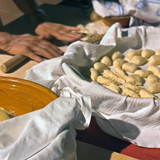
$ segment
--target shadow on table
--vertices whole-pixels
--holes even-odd
[[[110,135],[101,130],[97,123],[95,118],[93,117],[92,116],[91,122],[89,128],[88,128],[84,130],[77,130],[77,135],[76,140],[80,141],[96,146],[109,150],[114,151],[120,153],[122,153],[120,152],[132,143],[122,140],[121,140]]]

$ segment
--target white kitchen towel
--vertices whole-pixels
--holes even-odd
[[[150,25],[159,26],[160,24],[160,1],[156,0],[120,0],[116,2],[112,2],[105,0],[92,0],[94,11],[102,17],[108,17],[121,16],[125,16],[130,15],[131,17],[130,24],[129,24],[130,26],[147,25],[147,26]]]
[[[103,38],[100,44],[92,44],[85,42],[78,41],[70,45],[64,55],[64,56],[45,61],[33,67],[27,74],[26,79],[39,83],[51,89],[55,92],[61,96],[66,97],[86,96],[91,97],[92,113],[96,118],[99,125],[105,132],[121,139],[129,141],[139,146],[151,148],[160,148],[160,129],[159,125],[160,113],[160,101],[153,98],[134,98],[126,96],[121,95],[113,92],[100,84],[96,82],[91,82],[90,77],[90,72],[89,70],[93,65],[96,62],[103,56],[112,53],[115,51],[119,51],[126,54],[128,50],[133,49],[140,49],[138,48],[156,50],[160,48],[160,28],[150,27],[134,27],[127,29],[122,29],[120,24],[116,22],[107,32]]]
[[[89,97],[83,97],[82,98],[80,94],[77,98],[65,98],[61,97],[55,100],[49,104],[43,109],[39,110],[1,122],[0,125],[0,160],[22,160],[26,159],[33,160],[77,160],[76,153],[76,144],[75,139],[76,133],[75,128],[80,130],[84,129],[89,126],[91,115],[91,105]]]

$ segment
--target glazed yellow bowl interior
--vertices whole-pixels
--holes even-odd
[[[14,112],[18,117],[18,115],[22,115],[36,110],[44,108],[47,105],[58,97],[54,92],[47,88],[39,84],[26,80],[18,78],[6,77],[0,76],[0,107],[1,107],[8,110],[14,111]]]

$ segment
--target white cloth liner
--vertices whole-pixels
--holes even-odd
[[[159,50],[160,29],[152,27],[133,27],[129,29],[122,29],[119,23],[115,23],[107,32],[101,42],[100,45],[77,41],[69,46],[64,56],[45,61],[37,65],[30,69],[26,77],[26,79],[39,83],[51,89],[56,93],[60,95],[60,97],[52,102],[43,109],[8,120],[0,123],[0,159],[7,160],[7,159],[18,160],[25,159],[44,160],[42,159],[53,160],[62,159],[69,160],[76,159],[75,129],[84,129],[89,126],[91,115],[95,116],[99,126],[107,133],[118,138],[129,141],[139,146],[150,148],[160,148],[160,128],[159,124],[160,114],[160,101],[153,98],[133,98],[115,93],[96,82],[90,82],[89,79],[90,74],[89,71],[90,67],[103,56],[117,50],[125,53],[129,49],[147,48],[148,49]],[[123,36],[125,32],[125,38]]]
[[[127,140],[139,146],[151,148],[156,148],[160,147],[159,141],[160,137],[159,126],[160,111],[159,110],[160,101],[153,98],[133,98],[114,93],[108,89],[99,84],[95,82],[89,82],[88,78],[90,75],[89,70],[91,66],[103,56],[110,53],[115,51],[119,51],[125,54],[128,50],[133,49],[151,49],[155,50],[159,49],[160,28],[140,26],[141,27],[134,27],[127,29],[122,29],[120,24],[116,23],[110,28],[101,41],[100,45],[77,41],[69,46],[64,56],[47,61],[40,64],[32,68],[27,75],[25,79],[31,80],[46,86],[51,89],[58,94],[65,96],[65,91],[69,88],[75,92],[84,96],[90,96],[92,104],[93,114],[96,118],[99,125],[105,132],[110,134],[121,139]]]

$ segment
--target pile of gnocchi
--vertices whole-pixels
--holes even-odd
[[[95,63],[91,69],[90,67],[90,77],[92,81],[95,81],[100,83],[104,86],[115,92],[123,95],[127,95],[131,97],[134,97],[149,98],[153,97],[158,99],[158,93],[160,93],[160,69],[158,65],[160,65],[160,48],[156,51],[155,51],[148,49],[141,49],[137,50],[132,50],[128,51],[125,55],[122,53],[118,51],[113,53],[109,56],[105,56],[100,59],[100,61]]]

